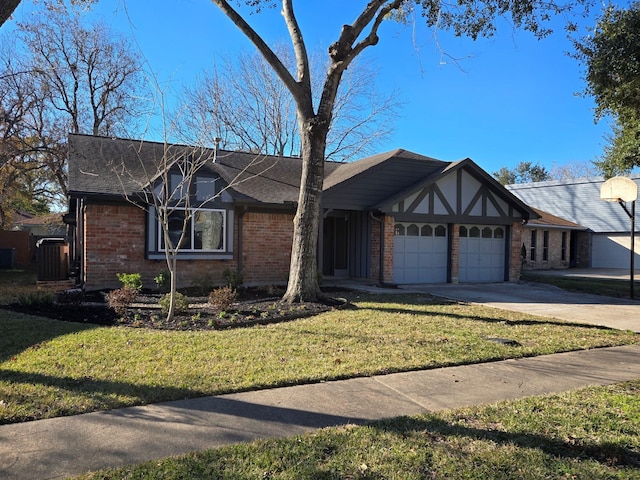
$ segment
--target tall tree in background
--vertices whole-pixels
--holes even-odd
[[[575,42],[576,57],[586,65],[585,79],[587,84],[585,93],[593,96],[596,102],[596,121],[609,114],[613,117],[615,124],[609,145],[605,149],[605,156],[595,164],[605,176],[612,176],[630,171],[633,167],[640,166],[640,1],[629,5],[627,9],[620,9],[610,6],[599,19],[593,32],[580,41]]]
[[[336,41],[328,47],[328,66],[318,95],[313,90],[312,75],[307,46],[294,10],[293,0],[281,0],[282,14],[295,54],[296,66],[292,73],[285,64],[239,11],[233,8],[228,0],[212,0],[257,48],[294,98],[301,137],[301,154],[303,165],[299,200],[294,222],[294,234],[288,287],[284,297],[284,301],[315,300],[320,294],[318,283],[316,257],[327,137],[333,118],[338,90],[346,70],[361,53],[378,43],[380,26],[386,21],[407,19],[417,12],[430,28],[453,31],[457,36],[467,36],[473,39],[494,35],[500,18],[506,17],[513,27],[528,30],[538,37],[543,37],[551,31],[543,25],[554,15],[565,13],[577,5],[588,3],[588,0],[569,1],[565,3],[535,0],[514,0],[510,2],[499,0],[485,0],[451,3],[428,0],[371,0],[361,3],[363,7],[352,23],[345,23]],[[245,3],[259,12],[261,7],[273,6],[275,2],[268,0],[252,0]],[[334,17],[342,12],[338,6],[326,4]]]
[[[43,8],[41,13],[18,25],[18,34],[13,48],[4,50],[5,54],[0,59],[0,102],[0,111],[4,112],[4,119],[13,124],[11,135],[14,148],[12,159],[13,167],[29,164],[31,172],[41,171],[40,180],[48,179],[47,193],[50,200],[55,199],[60,203],[65,202],[67,191],[66,168],[66,141],[69,132],[99,135],[125,134],[139,110],[139,93],[141,89],[141,67],[127,41],[114,35],[104,23],[83,24],[79,12],[58,6],[54,8]],[[6,112],[12,112],[9,119]]]
[[[189,122],[186,129],[198,132],[203,131],[203,125],[211,129],[209,142],[229,150],[240,150],[279,156],[299,156],[301,148],[295,102],[289,91],[261,54],[256,52],[223,58],[222,62],[211,72],[205,72],[195,86],[186,90],[186,108],[191,113],[183,116]],[[376,145],[389,136],[393,129],[393,120],[400,105],[395,92],[385,96],[377,94],[374,89],[376,77],[375,71],[363,62],[355,62],[347,71],[337,94],[332,121],[327,137],[326,160],[347,161],[372,153]],[[281,43],[274,46],[274,51],[289,71],[296,69],[293,50]],[[312,88],[314,92],[320,91],[317,79],[321,78],[325,67],[318,61],[311,60]]]
[[[504,167],[492,174],[500,184],[505,185],[520,183],[527,183],[551,180],[551,176],[545,167],[540,165],[539,163],[535,163],[522,161],[517,166],[512,169]]]
[[[0,0],[0,27],[8,20],[20,4],[22,0]],[[77,5],[89,5],[93,3],[98,0],[71,0],[70,4]],[[54,0],[51,2],[45,2],[43,3],[63,5],[64,0]]]

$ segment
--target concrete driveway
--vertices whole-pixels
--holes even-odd
[[[557,287],[549,285],[521,282],[515,283],[468,284],[408,285],[401,286],[403,290],[423,292],[458,301],[476,303],[498,308],[554,318],[577,323],[604,326],[617,329],[634,331],[640,333],[640,302],[636,301],[593,295],[567,292]]]

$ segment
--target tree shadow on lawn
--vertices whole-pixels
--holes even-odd
[[[57,337],[99,327],[99,325],[89,323],[85,324],[62,322],[40,317],[19,315],[16,319],[14,312],[0,310],[0,329],[3,333],[0,337],[0,363],[4,362],[24,351],[31,348],[38,348],[40,344],[52,340]]]
[[[28,372],[20,372],[8,369],[0,369],[0,381],[16,384],[38,385],[61,389],[79,396],[84,396],[92,400],[94,405],[87,405],[84,410],[76,408],[61,409],[54,416],[64,416],[100,410],[107,410],[124,407],[121,396],[130,397],[129,406],[138,405],[174,400],[201,397],[210,394],[191,388],[183,388],[167,386],[154,386],[146,384],[136,384],[124,382],[96,379],[89,377],[83,377],[77,378],[65,376],[53,376],[44,374]],[[24,421],[40,419],[45,417],[23,418],[14,421]],[[0,424],[7,423],[0,419]],[[11,402],[11,398],[5,400]]]
[[[427,436],[430,442],[442,441],[444,437],[465,437],[475,440],[486,441],[505,446],[515,445],[522,448],[539,450],[552,457],[560,457],[573,460],[592,460],[610,467],[640,467],[640,452],[634,450],[618,444],[609,442],[597,443],[575,439],[564,441],[546,436],[533,432],[508,432],[453,424],[431,415],[425,415],[414,417],[403,417],[372,422],[371,427],[398,435],[404,438],[415,436]]]
[[[470,320],[491,323],[498,323],[510,326],[524,326],[545,325],[575,327],[597,330],[617,330],[606,326],[564,321],[564,320],[542,317],[535,319],[521,319],[517,320],[487,316],[461,314],[444,311],[428,312],[418,309],[391,307],[378,307],[366,306],[359,309],[368,309],[388,313],[408,314],[429,317],[440,316],[460,320]],[[381,294],[368,296],[361,295],[350,300],[356,303],[361,302],[373,302],[381,304],[400,304],[407,306],[423,307],[427,305],[440,306],[453,306],[458,305],[464,307],[475,308],[475,307],[489,310],[500,310],[492,307],[478,306],[458,301],[444,299],[440,297],[422,294]],[[513,312],[519,315],[524,314]]]

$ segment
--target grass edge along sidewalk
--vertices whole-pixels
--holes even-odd
[[[199,452],[117,469],[108,469],[81,476],[76,480],[155,479],[201,479],[224,478],[261,479],[309,479],[320,478],[363,479],[393,478],[412,479],[436,478],[449,479],[491,479],[495,480],[557,478],[637,479],[640,466],[640,380],[601,387],[589,387],[561,394],[531,397],[520,400],[408,417],[398,417],[360,426],[350,425],[328,428],[290,438],[263,440]]]
[[[525,357],[592,348],[640,343],[640,335],[597,327],[569,324],[549,319],[475,305],[461,305],[418,294],[396,295],[371,295],[354,293],[351,299],[354,307],[287,323],[217,332],[181,332],[115,327],[96,327],[0,313],[3,332],[0,345],[0,423],[9,423],[186,398],[347,378]],[[505,343],[494,339],[509,339]]]

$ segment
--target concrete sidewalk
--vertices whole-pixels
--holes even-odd
[[[640,345],[583,351],[522,359],[346,380],[188,400],[10,425],[0,426],[0,478],[9,480],[61,478],[107,467],[113,467],[262,438],[290,436],[323,427],[440,410],[513,399],[534,395],[566,391],[589,385],[603,385],[640,378]]]

